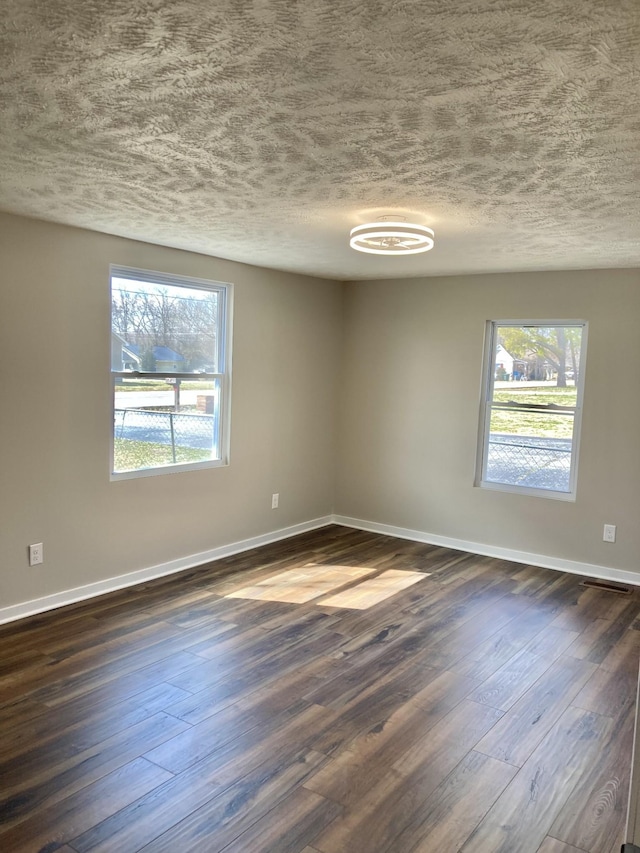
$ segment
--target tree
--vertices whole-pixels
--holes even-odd
[[[500,326],[499,331],[499,341],[512,356],[525,361],[529,366],[529,373],[537,374],[546,363],[552,366],[557,375],[557,387],[566,387],[567,359],[569,354],[576,378],[582,328],[557,326],[548,327],[538,326],[528,326],[516,327]]]
[[[154,356],[152,347],[146,347],[142,354],[141,361],[141,370],[144,372],[155,372],[156,368],[156,360]]]
[[[180,353],[185,360],[188,370],[196,370],[206,365],[213,365],[216,371],[218,304],[219,293],[212,291],[198,291],[172,286],[151,286],[131,281],[125,287],[113,289],[112,327],[127,343],[138,345],[142,354],[142,370],[156,370],[152,352],[154,346],[166,346]]]
[[[140,294],[133,291],[114,288],[112,296],[112,327],[114,331],[121,335],[126,342],[133,343],[132,335],[137,329],[141,312],[141,303]]]

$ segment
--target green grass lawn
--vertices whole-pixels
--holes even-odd
[[[538,412],[494,410],[491,419],[491,432],[558,438],[572,438],[574,419],[571,415]],[[494,389],[494,401],[503,403],[508,402],[542,404],[555,404],[561,406],[575,406],[577,391],[574,385],[564,388],[549,386],[529,386],[519,387],[516,382],[511,386]]]
[[[577,389],[573,385],[566,388],[550,386],[519,386],[515,383],[508,387],[501,387],[494,389],[494,402],[505,402],[512,401],[520,403],[547,404],[554,404],[564,406],[575,406],[577,397]]]
[[[114,468],[115,472],[155,467],[159,465],[172,464],[173,460],[172,450],[170,445],[115,438],[114,443]],[[204,449],[196,449],[180,447],[176,447],[176,462],[191,462],[206,461],[211,459],[211,452]]]

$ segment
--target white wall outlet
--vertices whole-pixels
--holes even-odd
[[[603,541],[613,543],[616,541],[616,525],[610,524],[605,524],[603,531]]]
[[[272,494],[272,501],[271,508],[273,509],[277,509],[279,505],[279,493],[276,493]]]
[[[34,566],[43,563],[43,543],[37,543],[29,545],[29,565]]]

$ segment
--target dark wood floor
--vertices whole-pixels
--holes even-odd
[[[0,849],[4,851],[73,851],[197,853],[457,853],[618,853],[623,838],[640,642],[640,590],[627,597],[582,586],[578,577],[338,527],[330,527],[195,570],[0,628]],[[281,572],[310,564],[371,568],[374,579],[388,569],[426,573],[424,578],[367,609],[335,608],[320,598],[300,604],[226,597]]]

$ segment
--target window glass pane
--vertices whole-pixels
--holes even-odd
[[[231,285],[182,278],[168,274],[111,267],[111,365],[113,388],[113,476],[147,475],[176,466],[194,465],[205,467],[227,464],[229,451],[228,406],[230,383],[226,353],[230,342],[230,329],[226,328],[230,311]]]
[[[221,356],[222,348],[218,333],[221,308],[221,294],[219,290],[210,290],[167,284],[157,284],[112,276],[112,371],[133,370],[147,372],[222,372]]]
[[[570,492],[570,481],[574,417],[571,413],[562,415],[534,412],[508,412],[494,409],[491,414],[485,477],[486,481],[532,488],[547,489],[562,492]]]
[[[564,326],[514,326],[496,325],[494,338],[495,358],[492,380],[493,390],[492,401],[503,401],[509,397],[506,390],[523,385],[531,389],[531,398],[527,401],[541,404],[576,405],[576,393],[581,356],[583,326],[570,325]],[[524,394],[524,389],[520,388],[518,394]]]
[[[220,408],[221,380],[195,377],[188,380],[160,377],[156,380],[114,377],[115,386],[114,401],[114,473],[184,463],[221,459],[220,436]]]
[[[576,439],[581,407],[580,371],[584,362],[582,351],[584,324],[524,323],[520,324],[492,323],[488,357],[487,396],[484,405],[484,425],[480,482],[544,491],[569,496],[575,492]]]

